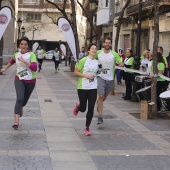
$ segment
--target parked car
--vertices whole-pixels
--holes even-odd
[[[45,59],[50,60],[52,60],[53,56],[53,54],[54,50],[49,50],[51,51],[47,51],[45,57]]]

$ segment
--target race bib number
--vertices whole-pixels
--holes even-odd
[[[25,79],[29,77],[29,73],[27,69],[25,69],[17,73],[19,77],[20,80]]]
[[[89,83],[89,84],[94,82],[94,78],[92,79],[88,79]]]
[[[110,75],[110,69],[106,68],[104,70],[103,68],[101,74],[106,75]]]

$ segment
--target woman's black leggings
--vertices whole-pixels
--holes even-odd
[[[125,94],[126,98],[127,98],[131,99],[132,91],[132,84],[134,81],[134,74],[126,72],[125,71],[124,76],[126,88],[126,96]]]
[[[97,97],[97,89],[92,89],[88,90],[78,89],[78,93],[80,104],[80,106],[78,108],[79,111],[84,112],[85,112],[87,104],[87,100],[88,102],[88,110],[86,116],[86,127],[89,127],[91,123],[94,113],[94,108]]]
[[[55,69],[58,69],[59,65],[59,59],[58,61],[54,61],[55,67]]]
[[[42,68],[43,59],[38,59],[38,65],[40,71]]]
[[[15,108],[14,113],[20,115],[21,115],[22,107],[24,107],[27,103],[33,90],[35,86],[35,83],[25,83],[24,81],[17,79],[15,79],[15,86],[17,99],[16,100]]]
[[[165,91],[165,81],[157,81],[157,110],[160,111],[161,107],[161,105],[159,95],[163,92]]]

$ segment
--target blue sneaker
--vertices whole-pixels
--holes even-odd
[[[97,124],[102,124],[103,123],[103,119],[100,115],[98,118]]]

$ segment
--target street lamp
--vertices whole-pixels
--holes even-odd
[[[93,35],[93,31],[92,27],[93,23],[93,16],[94,14],[93,13],[96,8],[96,0],[89,0],[89,8],[91,12],[90,15],[90,27],[91,25],[90,34],[90,43],[92,43]]]
[[[70,22],[73,28],[73,14],[71,12],[70,17]]]
[[[138,11],[138,21],[137,25],[138,23],[137,36],[137,42],[136,51],[136,55],[134,59],[135,59],[134,68],[134,69],[139,70],[140,62],[140,46],[141,32],[141,27],[142,13],[142,0],[139,0],[138,9],[139,13]]]
[[[142,0],[139,0],[138,9],[139,13],[138,11],[138,21],[137,25],[138,23],[137,36],[137,41],[136,52],[136,56],[134,58],[134,68],[135,70],[139,70],[140,66],[140,46],[141,32],[141,28],[142,12]],[[136,94],[136,91],[139,90],[141,85],[135,81],[133,85],[133,90],[132,94],[131,101],[138,101]]]
[[[20,30],[22,23],[21,17],[20,19],[19,17],[17,21],[18,29],[18,34],[17,47],[19,46],[19,40],[21,36],[20,34]]]
[[[26,30],[24,26],[22,26],[21,29],[21,36],[24,37],[25,36],[25,32]]]

